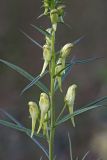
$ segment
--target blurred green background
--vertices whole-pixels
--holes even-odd
[[[107,95],[107,58],[106,54],[107,50],[107,1],[103,0],[66,0],[65,18],[64,16],[65,22],[73,28],[71,29],[64,25],[59,25],[57,33],[57,41],[56,45],[58,49],[68,42],[72,42],[80,37],[85,35],[85,37],[79,44],[74,47],[71,57],[75,56],[76,58],[83,59],[94,57],[104,57],[104,58],[87,64],[75,65],[63,85],[63,95],[60,95],[59,90],[56,96],[56,107],[58,112],[63,104],[63,98],[69,85],[75,82],[78,86],[75,107],[77,109],[97,98]],[[49,20],[44,17],[40,19],[36,19],[42,12],[42,7],[41,9],[42,1],[32,0],[28,1],[22,0],[21,1],[15,0],[0,0],[0,58],[18,65],[26,70],[33,75],[38,75],[41,70],[43,62],[42,55],[42,50],[35,45],[19,31],[21,29],[43,45],[44,43],[44,37],[30,26],[31,23],[46,28],[50,27]],[[91,111],[80,116],[76,117],[76,129],[72,128],[70,121],[64,124],[57,129],[57,133],[55,139],[55,151],[59,160],[69,160],[69,148],[67,135],[69,130],[71,136],[73,153],[74,158],[77,156],[81,158],[89,149],[91,152],[87,159],[90,160],[95,160],[98,154],[102,156],[104,160],[107,159],[107,108],[102,108]],[[37,87],[33,87],[27,91],[24,95],[20,96],[21,90],[30,82],[4,65],[0,63],[0,107],[7,111],[19,120],[23,124],[27,127],[31,128],[31,121],[29,117],[27,104],[29,100],[38,100],[40,92]],[[26,135],[15,130],[0,126],[0,160],[34,160],[39,159],[42,153],[34,143]],[[8,119],[2,114],[0,114],[1,119]],[[46,77],[44,81],[46,85],[49,82]]]

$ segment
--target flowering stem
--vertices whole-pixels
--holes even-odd
[[[55,4],[54,0],[51,0],[51,9],[54,9],[55,5]]]
[[[54,146],[54,134],[55,130],[54,126],[55,120],[55,109],[53,101],[54,101],[54,81],[55,67],[55,46],[54,48],[55,40],[55,33],[53,30],[51,42],[52,49],[51,47],[52,54],[51,69],[50,75],[51,77],[50,95],[50,103],[51,103],[50,107],[51,117],[50,132],[49,149],[49,160],[53,160]]]

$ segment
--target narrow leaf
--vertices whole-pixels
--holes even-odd
[[[31,135],[31,130],[27,128],[26,128],[17,120],[16,121],[16,117],[15,119],[12,115],[5,111],[1,108],[0,109],[1,114],[2,113],[12,121],[20,127],[23,128],[24,128],[26,129],[24,130],[28,130]],[[42,138],[43,138],[43,135],[42,134],[38,134],[34,133],[34,135],[39,137]],[[27,133],[28,132],[26,132],[26,133]]]
[[[60,21],[62,22],[58,22],[63,25],[64,25],[70,29],[71,31],[72,29],[72,27],[68,24],[64,22]]]
[[[92,62],[96,60],[98,60],[102,58],[105,58],[103,57],[94,57],[86,59],[81,60],[77,59],[77,61],[74,56],[71,60],[71,61],[68,65],[67,64],[65,68],[63,68],[60,72],[53,76],[55,77],[60,74],[64,69],[65,71],[65,73],[62,77],[62,83],[71,71],[74,65],[80,64],[84,64]],[[58,84],[56,84],[55,89],[56,92],[58,88]]]
[[[31,138],[31,135],[27,135],[35,142],[34,143],[38,145],[40,149],[44,152],[47,158],[49,159],[49,154],[47,150],[48,149],[43,148],[45,147],[33,137]]]
[[[38,19],[43,18],[41,17],[45,16],[43,12],[42,14],[41,14],[36,18]]]
[[[22,126],[21,123],[20,123],[11,115],[7,112],[5,111],[1,108],[0,109],[1,114],[2,113],[12,121],[19,126],[23,127]]]
[[[30,83],[22,90],[21,95],[31,87],[39,81],[39,79],[40,79],[47,73],[49,72],[47,71],[45,71],[42,76],[39,75],[33,79],[31,83]]]
[[[35,44],[41,48],[43,48],[41,44],[40,44],[29,36],[29,35],[24,32],[25,31],[20,30],[21,34],[22,32],[23,34],[24,35]]]
[[[90,58],[82,60],[77,60],[79,59],[75,60],[74,58],[72,59],[70,64],[66,65],[66,67],[64,68],[53,77],[58,76],[63,70],[67,71],[65,70],[70,71],[73,65],[76,64],[84,64],[92,62],[96,60],[98,60],[102,58],[105,58],[103,57],[92,57],[94,58]],[[65,74],[64,76],[66,76]]]
[[[105,58],[103,57],[93,57],[91,58],[80,60],[77,59],[74,63],[77,64],[84,64],[92,62],[96,60],[100,60],[101,58]]]
[[[30,81],[31,81],[35,78],[33,76],[20,67],[11,63],[4,60],[0,59],[0,63],[1,62],[6,65],[12,69],[16,71],[24,77],[28,79]],[[39,81],[35,84],[37,86],[43,91],[47,93],[48,93],[48,89],[47,88],[44,84]]]
[[[31,136],[31,130],[27,128],[14,124],[14,123],[3,120],[0,120],[0,124],[4,126],[18,130],[27,134],[30,134]],[[34,133],[35,136],[42,138],[44,136],[39,135]]]
[[[0,124],[5,126],[11,128],[18,130],[27,134],[34,142],[34,143],[40,147],[43,151],[47,157],[48,159],[49,155],[48,157],[48,152],[44,147],[44,146],[37,141],[34,137],[31,138],[31,130],[24,127],[18,122],[17,121],[17,120],[10,115],[8,113],[4,112],[11,120],[15,121],[18,125],[15,124],[7,121],[1,120],[0,119]],[[39,134],[35,134],[34,132],[34,135],[39,137],[41,138],[44,137]]]
[[[71,42],[75,45],[77,45],[80,41],[86,37],[87,36],[82,36],[76,40],[73,42]]]
[[[50,38],[51,36],[51,34],[44,29],[36,26],[32,24],[30,24],[30,25],[41,33],[45,36],[46,36]]]
[[[56,121],[56,125],[58,125],[65,122],[70,119],[70,118],[78,115],[90,110],[100,107],[102,107],[102,105],[96,105],[105,101],[107,101],[107,96],[104,97],[100,98],[92,102],[87,105],[86,105],[82,108],[76,111],[72,114],[69,114],[67,115],[63,118],[57,122]]]
[[[59,125],[67,121],[72,117],[79,115],[90,110],[100,107],[102,107],[102,105],[96,105],[92,106],[85,108],[80,109],[76,111],[72,114],[69,114],[65,116],[65,117],[60,120],[59,119],[59,123],[58,121],[55,126]]]
[[[84,108],[92,106],[98,104],[102,104],[102,102],[106,102],[107,100],[107,96],[106,96],[104,97],[103,97],[91,102],[88,104],[84,106]]]

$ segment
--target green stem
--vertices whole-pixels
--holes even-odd
[[[54,102],[53,104],[54,100],[54,81],[55,67],[55,50],[54,46],[55,42],[55,33],[53,30],[52,37],[52,45],[51,43],[52,47],[52,54],[51,69],[51,74],[50,72],[51,80],[50,95],[50,103],[51,103],[50,107],[51,117],[50,132],[49,148],[49,160],[53,160],[54,155],[53,157],[54,149],[54,134],[55,130],[54,126],[55,120],[55,113]]]
[[[54,0],[51,0],[51,9],[54,9],[55,8],[55,4]]]

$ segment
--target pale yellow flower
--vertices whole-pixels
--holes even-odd
[[[50,17],[53,29],[55,30],[53,31],[56,31],[58,19],[59,19],[58,12],[58,10],[57,9],[53,9],[52,11],[51,9],[50,16]]]
[[[72,43],[67,43],[67,44],[63,46],[60,52],[61,52],[61,57],[65,59],[68,57],[71,51],[74,46],[74,44]]]
[[[56,78],[55,79],[58,83],[59,88],[62,93],[62,77],[63,71],[62,70],[64,67],[62,63],[62,58],[59,58],[59,59],[56,65],[55,72]],[[59,74],[58,75],[58,73],[59,73]]]
[[[28,103],[29,107],[29,112],[32,119],[32,129],[31,138],[33,136],[35,128],[36,122],[38,118],[39,114],[39,110],[37,104],[35,102],[31,101]]]
[[[37,133],[39,133],[42,127],[44,122],[45,122],[45,117],[48,112],[50,103],[49,102],[49,98],[47,94],[45,93],[41,93],[39,103],[41,113],[40,122],[40,123]]]
[[[74,84],[70,86],[67,91],[65,98],[65,104],[68,108],[70,114],[73,114],[74,105],[75,97],[75,90],[77,87],[78,86]],[[75,127],[74,117],[72,117],[71,120],[74,127]]]
[[[42,70],[40,74],[40,76],[42,76],[46,69],[51,59],[51,53],[50,48],[46,43],[43,47],[43,56],[44,62]]]

